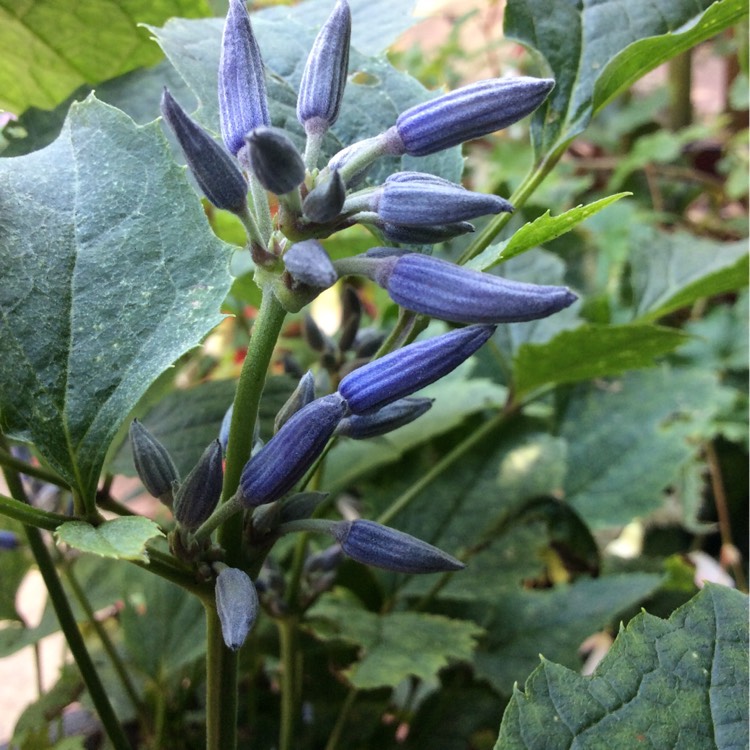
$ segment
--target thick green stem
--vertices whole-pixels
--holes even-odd
[[[301,655],[298,650],[297,635],[298,617],[287,617],[277,621],[280,640],[281,680],[282,691],[281,700],[281,713],[279,750],[292,750],[296,723],[299,712],[299,698],[301,692],[299,682],[299,678],[301,674]]]
[[[70,517],[60,514],[45,511],[4,495],[0,495],[0,514],[8,517],[27,525],[46,530],[53,531],[57,529],[62,523],[72,520]]]
[[[235,653],[225,647],[218,615],[214,606],[206,605],[207,641],[206,665],[207,671],[206,704],[207,750],[232,750],[236,747],[237,733],[236,727],[238,698],[237,691],[237,659]],[[227,689],[225,683],[230,685],[232,689]]]

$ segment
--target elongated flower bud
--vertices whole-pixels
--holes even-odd
[[[358,332],[362,316],[362,304],[358,294],[355,288],[349,285],[345,285],[342,294],[342,320],[338,343],[339,350],[342,352],[349,350],[353,345]]]
[[[236,156],[245,145],[244,137],[255,128],[270,125],[267,97],[263,65],[259,48],[255,39],[248,14],[243,0],[230,0],[228,12],[223,33],[218,81],[218,93],[221,131],[224,142],[229,152]]]
[[[274,432],[277,432],[293,415],[313,401],[315,397],[315,383],[312,371],[308,370],[302,378],[297,386],[289,398],[281,408],[277,414],[274,423]]]
[[[419,574],[460,570],[465,567],[463,563],[438,548],[410,535],[368,520],[359,519],[354,521],[347,521],[336,524],[332,532],[348,556],[362,563],[398,572]]]
[[[389,292],[389,295],[396,303],[410,310],[451,322],[495,324],[528,321],[546,317],[567,307],[578,298],[567,287],[530,284],[511,280],[469,269],[426,255],[412,253],[384,260],[374,279]]]
[[[243,470],[240,481],[240,497],[245,506],[252,507],[271,502],[280,498],[290,490],[319,456],[340,421],[346,414],[346,402],[337,394],[332,394],[314,401],[293,415],[264,447],[248,461]]]
[[[494,326],[468,326],[400,349],[355,370],[343,378],[339,386],[339,392],[346,400],[352,414],[367,414],[410,394],[448,374],[480,348],[490,337],[494,331]]]
[[[332,170],[330,174],[325,178],[308,194],[303,203],[303,214],[309,221],[317,223],[325,223],[333,220],[340,214],[346,197],[346,187],[340,173],[336,170]]]
[[[464,221],[445,224],[436,224],[425,226],[414,226],[402,225],[384,222],[380,226],[385,238],[393,242],[416,245],[440,243],[464,234],[475,232],[474,224]]]
[[[179,481],[179,475],[176,467],[167,449],[137,420],[132,421],[129,431],[129,436],[135,468],[138,475],[147,491],[154,497],[159,499],[168,506],[172,506],[172,493],[174,483]]]
[[[219,208],[239,214],[246,210],[248,185],[237,164],[225,150],[205,131],[188,116],[165,87],[161,101],[161,110],[163,117],[174,133],[184,154],[186,162],[201,190],[212,204]]]
[[[371,210],[375,211],[384,222],[414,226],[431,226],[435,224],[447,224],[463,221],[487,214],[496,214],[502,212],[510,212],[514,209],[509,202],[501,197],[468,191],[462,186],[428,180],[416,179],[414,180],[389,180],[380,188],[372,193],[369,202]]]
[[[330,16],[318,34],[308,57],[301,81],[297,105],[297,118],[308,133],[323,133],[337,120],[345,87],[348,67],[351,30],[351,13],[346,0],[339,0]]]
[[[526,77],[514,77],[479,81],[408,109],[399,116],[394,129],[402,145],[401,152],[416,156],[428,155],[507,127],[534,111],[544,100],[554,86],[554,80]]]
[[[242,646],[257,618],[259,610],[259,601],[257,592],[250,577],[243,571],[235,568],[225,567],[219,573],[216,580],[215,591],[216,606],[221,626],[223,639],[229,649],[236,651]]]
[[[305,167],[302,158],[291,140],[279,129],[267,127],[253,129],[246,137],[248,148],[248,158],[250,167],[260,183],[264,188],[278,195],[283,195],[293,190],[302,183],[305,177]]]
[[[286,269],[295,281],[319,289],[325,289],[333,285],[338,279],[338,275],[329,257],[322,244],[316,240],[305,240],[294,244],[284,255],[284,262]]]
[[[222,448],[218,438],[208,446],[195,466],[181,485],[174,499],[173,511],[176,521],[183,527],[189,530],[195,530],[212,514],[217,505],[221,495],[223,481]]]
[[[406,398],[398,400],[383,407],[374,413],[365,415],[352,415],[343,419],[336,429],[336,434],[355,439],[365,439],[383,435],[393,431],[417,419],[431,408],[434,399],[426,398]]]

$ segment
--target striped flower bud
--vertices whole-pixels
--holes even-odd
[[[403,398],[387,405],[372,414],[360,415],[352,415],[343,419],[339,424],[335,433],[354,439],[366,439],[386,434],[414,421],[428,411],[432,407],[433,399],[427,398]]]
[[[445,224],[436,224],[425,226],[412,226],[395,224],[388,222],[383,222],[380,228],[385,238],[390,241],[405,244],[419,245],[424,244],[434,244],[446,241],[467,233],[475,232],[474,224],[464,221]]]
[[[527,77],[515,77],[479,81],[408,109],[400,115],[391,135],[400,139],[402,146],[401,152],[416,156],[423,156],[443,150],[507,127],[534,111],[545,99],[555,84],[553,80]]]
[[[201,190],[211,203],[218,208],[240,214],[247,210],[247,195],[248,185],[237,164],[231,157],[211,136],[192,120],[165,88],[161,100],[161,110],[163,117],[174,133],[185,157],[186,162]]]
[[[490,337],[494,331],[494,326],[469,326],[420,342],[412,344],[371,362],[355,370],[343,378],[339,386],[339,393],[346,399],[351,413],[359,415],[370,413],[388,404],[413,393],[449,373],[478,350]]]
[[[291,246],[284,256],[284,262],[286,269],[294,281],[318,289],[326,289],[333,285],[338,279],[338,275],[329,257],[322,244],[316,240],[311,239],[298,242]]]
[[[254,36],[244,0],[230,0],[228,12],[223,33],[218,80],[218,93],[221,131],[224,142],[229,152],[236,156],[245,145],[244,138],[251,131],[258,127],[270,125],[267,97],[263,65],[259,48]]]
[[[305,167],[302,158],[291,140],[279,129],[267,127],[259,127],[250,132],[245,138],[248,148],[247,156],[250,168],[262,186],[267,190],[278,195],[289,193],[301,184],[305,177]]]
[[[244,506],[253,507],[278,500],[290,490],[319,456],[347,409],[345,401],[336,393],[314,401],[294,414],[262,449],[247,462],[241,475],[239,494]]]
[[[318,34],[308,57],[301,81],[297,105],[297,116],[307,133],[323,133],[335,122],[338,117],[347,77],[351,31],[351,15],[348,3],[344,0],[339,0],[330,16]]]
[[[334,220],[341,212],[346,196],[346,187],[340,173],[336,170],[332,170],[328,176],[322,179],[306,197],[302,207],[305,218],[312,222],[319,223],[326,223]]]
[[[388,291],[390,297],[398,304],[410,310],[451,322],[492,324],[527,321],[547,317],[571,305],[578,297],[566,287],[530,284],[511,280],[465,268],[443,260],[416,253],[385,259],[375,275],[375,280]]]
[[[184,528],[191,530],[197,529],[213,512],[217,505],[221,495],[223,480],[222,448],[218,438],[208,446],[195,466],[180,486],[174,498],[173,513],[176,521]]]
[[[136,419],[131,424],[129,431],[129,437],[136,471],[144,486],[151,495],[171,508],[172,502],[173,485],[179,481],[179,475],[176,467],[167,449]]]
[[[281,408],[275,417],[274,426],[274,432],[277,432],[293,415],[313,401],[315,397],[315,383],[312,371],[308,370],[302,378],[297,386],[289,398]]]
[[[219,617],[224,642],[229,649],[236,651],[242,646],[257,618],[259,610],[259,601],[256,589],[251,579],[244,571],[229,567],[224,567],[218,574],[215,585],[215,596],[217,612]]]
[[[332,533],[348,556],[362,563],[402,573],[430,573],[460,570],[465,567],[463,563],[438,548],[410,535],[368,520],[341,521],[333,527]]]

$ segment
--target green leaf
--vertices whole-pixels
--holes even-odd
[[[545,659],[530,677],[522,693],[517,687],[502,722],[495,750],[552,750],[559,748],[692,747],[727,749],[748,747],[747,709],[748,701],[748,597],[731,589],[709,585],[665,621],[645,613],[637,616],[621,633],[592,677],[584,677]]]
[[[196,17],[209,14],[209,9],[204,0],[79,0],[75,3],[35,0],[19,3],[14,0],[1,0],[0,5],[0,49],[15,51],[4,56],[0,62],[0,108],[20,114],[31,105],[47,109],[54,107],[82,83],[95,84],[143,66],[153,65],[161,56],[138,23],[158,24],[174,15]]]
[[[630,370],[654,366],[654,358],[671,352],[687,340],[687,335],[677,329],[647,325],[626,325],[618,326],[586,325],[573,330],[561,332],[545,344],[522,344],[514,356],[514,380],[517,394],[521,395],[547,384],[571,383],[592,378],[615,375]]]
[[[723,243],[700,238],[681,232],[669,234],[643,228],[634,238],[634,245],[631,253],[632,283],[635,299],[635,312],[637,319],[642,322],[657,319],[671,312],[688,306],[699,299],[742,288],[748,284],[748,268],[747,241],[740,241]]]
[[[58,543],[62,542],[80,551],[117,559],[124,559],[148,561],[148,555],[145,549],[146,544],[151,538],[164,535],[157,524],[144,516],[126,516],[107,521],[96,527],[83,521],[70,521],[61,525],[55,532]]]
[[[685,48],[675,42],[675,32],[700,25],[701,14],[712,4],[710,0],[676,0],[656,6],[648,0],[597,2],[590,0],[574,3],[564,0],[509,0],[505,14],[505,36],[534,48],[544,57],[557,84],[549,98],[533,117],[532,136],[537,159],[563,145],[584,130],[595,111],[635,79]],[[732,5],[734,12],[713,15],[691,43],[715,34],[741,17],[738,12],[743,0],[719,0],[715,6]],[[597,83],[606,71],[606,85],[597,90]],[[629,71],[624,75],[614,75],[624,66]],[[651,44],[633,45],[648,38]]]
[[[410,676],[426,680],[433,680],[440,670],[453,661],[470,661],[477,639],[482,633],[482,629],[472,623],[424,613],[410,612],[396,612],[380,615],[366,610],[349,598],[334,595],[325,595],[308,613],[308,622],[317,636],[324,640],[343,640],[361,647],[359,660],[343,672],[353,687],[362,690],[387,686],[394,687]]]
[[[179,357],[192,348],[221,320],[218,310],[229,288],[227,247],[211,233],[203,211],[181,169],[177,167],[156,122],[140,128],[120,112],[91,98],[73,106],[61,135],[51,146],[27,156],[0,160],[0,188],[3,230],[0,236],[0,258],[5,281],[0,292],[0,338],[5,364],[0,370],[0,424],[7,433],[33,442],[50,465],[83,496],[92,498],[107,449],[120,424],[152,382]]]
[[[478,270],[486,270],[495,265],[552,240],[572,230],[578,224],[631,193],[623,192],[596,201],[586,205],[580,205],[552,218],[549,210],[535,220],[524,225],[507,240],[489,247],[479,255],[470,261],[467,265]]]

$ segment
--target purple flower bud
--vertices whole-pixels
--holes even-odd
[[[279,128],[261,127],[253,130],[245,138],[248,148],[247,154],[250,168],[262,186],[277,195],[283,195],[293,190],[303,182],[305,177],[305,167],[302,158],[291,140]]]
[[[418,156],[428,155],[507,127],[534,111],[544,100],[554,86],[554,80],[526,77],[509,78],[484,80],[461,88],[409,109],[398,117],[395,129],[403,145],[402,153]]]
[[[243,571],[235,568],[225,567],[218,574],[215,586],[215,594],[216,606],[221,626],[224,642],[229,649],[236,651],[242,646],[248,634],[256,621],[259,610],[258,594],[249,576]]]
[[[381,269],[375,273],[375,280],[386,289],[396,303],[410,310],[451,322],[496,324],[534,320],[551,315],[567,307],[578,298],[567,287],[528,284],[465,268],[430,256],[413,253],[383,261]]]
[[[330,222],[340,214],[346,197],[346,187],[340,173],[334,169],[327,177],[321,180],[307,196],[303,203],[303,214],[310,222],[321,223]]]
[[[510,211],[514,210],[508,201],[498,196],[472,192],[460,186],[445,182],[428,174],[428,179],[419,178],[407,180],[389,180],[380,188],[373,192],[370,201],[370,208],[385,222],[396,224],[415,226],[428,226],[458,222],[484,215]]]
[[[383,407],[374,413],[365,415],[352,415],[343,419],[336,430],[336,434],[345,436],[354,439],[365,439],[383,435],[412,422],[428,411],[432,407],[433,399],[427,398],[405,398],[398,400]]]
[[[351,29],[351,13],[346,0],[339,0],[330,16],[318,34],[307,60],[301,82],[297,105],[297,118],[308,133],[323,133],[337,120],[345,87],[348,66]]]
[[[179,480],[179,473],[167,449],[136,419],[131,424],[129,431],[129,436],[135,469],[145,488],[152,496],[159,499],[170,508],[172,504],[172,498],[173,484]]]
[[[270,125],[263,65],[259,48],[255,39],[248,14],[243,0],[230,0],[228,12],[223,34],[219,71],[218,94],[222,137],[229,152],[236,156],[245,145],[244,138],[251,131],[258,127]]]
[[[200,188],[211,203],[219,208],[239,214],[247,210],[247,195],[248,185],[237,164],[225,150],[205,131],[188,116],[165,87],[161,101],[161,111],[164,118],[176,136],[185,157],[187,164]]]
[[[380,228],[385,238],[390,241],[405,244],[434,244],[448,240],[467,233],[475,232],[474,224],[464,221],[446,224],[435,224],[427,226],[414,226],[402,225],[384,222]]]
[[[217,505],[221,495],[223,482],[222,447],[218,438],[208,446],[195,466],[180,486],[174,498],[173,511],[175,519],[182,527],[191,530],[197,529],[213,512]]]
[[[284,256],[284,262],[286,269],[295,281],[317,289],[325,289],[333,285],[339,278],[329,257],[322,244],[316,240],[311,240],[299,242],[291,246]]]
[[[301,378],[299,383],[289,398],[281,408],[277,414],[274,423],[274,432],[278,432],[281,427],[297,412],[313,401],[315,397],[315,383],[312,371],[308,370],[305,375]]]
[[[248,461],[242,472],[239,491],[242,502],[249,508],[277,500],[290,490],[319,456],[336,427],[347,411],[346,403],[339,394],[332,394],[314,401],[293,415],[264,447]]]
[[[462,562],[433,546],[410,535],[368,520],[343,521],[335,525],[332,532],[341,545],[345,553],[354,559],[365,564],[403,573],[430,573],[460,570],[466,566]]]
[[[453,370],[480,348],[490,337],[494,331],[494,326],[469,326],[420,342],[412,344],[371,362],[355,370],[343,378],[339,386],[339,392],[346,400],[352,414],[367,414],[408,395],[439,379]]]

